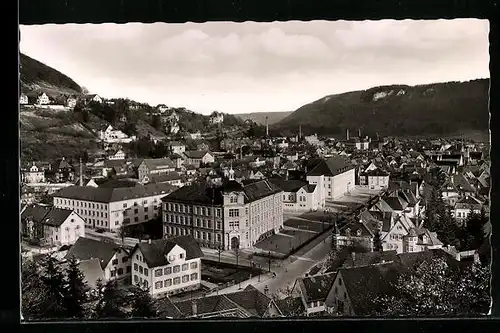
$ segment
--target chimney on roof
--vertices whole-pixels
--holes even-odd
[[[197,314],[197,306],[196,301],[192,301],[192,312],[193,316],[196,316]]]

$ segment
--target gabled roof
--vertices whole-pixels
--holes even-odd
[[[183,315],[177,306],[173,303],[172,302],[169,297],[163,297],[165,298],[160,298],[156,300],[157,308],[158,313],[160,318],[163,318],[178,319],[183,317]]]
[[[167,157],[167,158],[148,159],[144,159],[142,163],[146,163],[145,164],[150,171],[153,170],[158,170],[163,169],[174,168],[175,164],[171,159]]]
[[[108,188],[98,187],[98,188],[86,186],[72,186],[64,188],[56,192],[53,196],[70,199],[82,200],[105,203],[115,202],[130,199],[138,199],[150,196],[161,195],[166,195],[176,189],[176,187],[167,183],[152,183],[145,185],[139,185],[134,187],[116,188]]]
[[[197,159],[202,159],[207,153],[210,154],[210,152],[209,151],[205,151],[189,150],[190,151],[185,151],[184,153],[188,158]]]
[[[103,269],[106,267],[113,256],[118,250],[126,250],[118,245],[114,243],[110,242],[105,242],[88,238],[83,237],[79,237],[73,246],[69,249],[67,254],[65,258],[68,259],[72,257],[80,261],[94,259],[99,259],[101,266]]]
[[[32,204],[34,205],[28,205],[21,215],[21,219],[30,219],[34,222],[49,226],[60,227],[67,219],[73,211],[69,209],[56,208],[52,206],[46,206],[38,205]]]
[[[267,296],[259,291],[254,287],[252,285],[248,285],[243,291],[233,293],[225,294],[225,296],[238,305],[246,310],[254,316],[259,317],[263,317],[267,312],[273,300]]]
[[[96,288],[98,280],[104,281],[105,279],[104,273],[98,258],[94,258],[87,260],[83,260],[79,262],[79,267],[84,277],[85,282],[92,288]]]
[[[364,173],[368,176],[371,177],[388,177],[389,175],[389,173],[379,168],[371,170],[370,170]]]
[[[458,266],[459,263],[453,256],[442,249],[432,249],[424,251],[416,252],[398,253],[399,260],[403,267],[408,270],[412,270],[416,268],[421,262],[425,261],[429,262],[437,258],[444,258],[448,264],[454,266]]]
[[[350,268],[341,268],[338,272],[338,278],[342,278],[354,313],[358,316],[371,315],[377,306],[374,301],[378,296],[391,293],[393,289],[391,285],[396,282],[399,275],[400,264],[395,263],[390,263],[386,264],[374,265]]]
[[[323,160],[307,173],[307,176],[319,176],[323,175],[329,177],[333,177],[337,175],[353,169],[353,165],[346,159],[340,156],[335,156],[324,160]]]
[[[271,183],[282,189],[285,192],[296,192],[309,183],[305,182],[307,181],[297,180],[288,180],[281,178],[270,178],[269,181]]]
[[[399,197],[394,197],[390,196],[388,197],[384,197],[383,199],[392,210],[397,211],[401,211],[405,209],[408,205],[408,203],[404,200],[398,196]]]
[[[212,296],[208,296],[192,300],[187,300],[179,302],[174,303],[175,307],[179,310],[183,317],[203,316],[209,314],[217,315],[217,313],[229,310],[239,311],[238,305],[233,302],[225,295],[214,295]],[[196,315],[193,311],[194,303],[196,306]]]
[[[356,253],[353,255],[347,256],[342,267],[345,268],[355,267],[359,267],[378,264],[385,263],[396,262],[400,259],[397,256],[397,250],[391,250],[389,251],[377,251],[361,253]]]
[[[331,288],[336,276],[336,273],[327,273],[325,274],[302,278],[298,278],[297,281],[299,287],[301,291],[306,303],[318,301],[325,301]]]
[[[132,251],[132,254],[138,248],[141,252],[149,268],[164,266],[169,264],[167,257],[168,253],[177,245],[186,251],[186,260],[194,259],[203,257],[203,253],[198,244],[192,236],[179,236],[174,238],[153,240],[150,242],[142,242],[137,244]]]

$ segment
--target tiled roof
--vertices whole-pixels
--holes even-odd
[[[254,316],[258,317],[262,317],[266,314],[272,300],[267,296],[255,288],[251,284],[242,291],[226,294],[225,296],[238,305],[246,310]]]
[[[245,203],[247,203],[255,201],[268,196],[282,192],[282,190],[267,180],[263,179],[248,185],[244,186],[245,198]]]
[[[158,183],[171,181],[180,179],[183,177],[177,172],[173,171],[171,172],[159,174],[152,174],[148,176],[148,177],[151,183],[152,182]]]
[[[34,222],[39,223],[45,225],[57,227],[61,226],[67,219],[73,211],[69,209],[56,208],[52,206],[48,206],[36,205],[28,205],[21,215],[21,219],[30,219]]]
[[[282,299],[277,300],[276,303],[277,306],[285,317],[288,316],[296,316],[305,312],[305,308],[303,303],[300,297],[296,297],[290,296],[288,298]]]
[[[83,200],[96,202],[107,203],[131,199],[149,197],[147,196],[163,195],[167,195],[177,188],[176,187],[167,183],[151,183],[144,186],[140,185],[134,187],[118,188],[105,188],[97,187],[99,188],[84,186],[72,186],[64,188],[56,192],[53,196],[69,199]]]
[[[202,151],[192,150],[188,150],[190,151],[185,151],[184,153],[188,158],[195,159],[201,159],[208,153],[210,152],[206,151]]]
[[[155,159],[144,159],[143,161],[149,170],[156,170],[163,169],[174,168],[175,166],[174,162],[169,158],[159,158]]]
[[[354,256],[347,256],[342,267],[346,268],[355,267],[359,267],[378,264],[385,263],[396,262],[400,259],[397,256],[397,251],[393,250],[388,251],[377,251],[361,253],[355,253]]]
[[[299,287],[306,302],[306,303],[318,301],[325,301],[331,288],[336,276],[336,273],[325,273],[327,274],[312,276],[313,277],[298,278],[297,281]]]
[[[421,262],[429,262],[437,258],[444,258],[448,264],[456,267],[460,264],[454,257],[445,251],[441,249],[432,249],[427,251],[414,252],[400,253],[398,254],[399,260],[403,267],[408,270],[412,270],[416,268]]]
[[[396,211],[401,211],[405,209],[408,205],[408,203],[404,200],[398,196],[399,197],[384,197],[383,199],[391,208],[392,209]]]
[[[339,156],[334,156],[320,162],[312,169],[307,173],[307,176],[319,176],[323,175],[328,177],[332,177],[345,172],[354,168],[352,164],[348,160],[343,157]]]
[[[280,178],[272,178],[268,180],[275,185],[280,188],[285,192],[297,192],[299,189],[308,184],[306,181],[298,180],[288,180]]]
[[[83,237],[79,237],[75,243],[68,251],[66,258],[68,259],[74,257],[78,260],[83,261],[81,260],[99,259],[102,268],[104,269],[107,265],[115,253],[121,248],[119,245],[109,242],[105,242],[88,238]]]
[[[139,248],[144,257],[149,268],[152,268],[169,264],[166,256],[175,245],[178,245],[186,251],[186,260],[203,257],[203,253],[198,244],[192,236],[179,236],[174,238],[154,240],[150,242],[144,242],[138,243],[132,252]]]
[[[156,300],[157,308],[159,315],[160,318],[178,319],[183,317],[183,315],[176,305],[171,301],[169,297],[163,297],[165,298],[160,298]]]
[[[382,170],[383,169],[378,168],[376,169],[367,171],[365,174],[368,176],[375,177],[379,177],[383,176],[384,177],[389,176],[389,173]]]
[[[208,314],[215,314],[219,312],[230,310],[238,311],[239,307],[233,302],[224,295],[215,295],[202,298],[192,300],[188,300],[175,303],[174,304],[177,308],[182,313],[184,317],[200,316]],[[196,306],[196,314],[193,313],[194,303]]]
[[[350,300],[352,308],[356,316],[371,315],[373,311],[377,306],[374,301],[378,296],[390,293],[393,289],[390,284],[396,281],[399,274],[399,270],[400,266],[396,263],[374,265],[350,268],[343,268],[339,269],[338,274],[342,278]]]
[[[100,260],[96,258],[92,259],[79,261],[79,265],[80,271],[81,271],[88,286],[92,288],[96,288],[97,282],[99,279],[104,282],[105,278],[104,273],[100,263]]]

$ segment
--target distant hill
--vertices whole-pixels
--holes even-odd
[[[304,134],[316,133],[326,135],[344,136],[347,128],[353,136],[358,134],[358,129],[362,129],[362,135],[373,135],[377,133],[381,135],[447,135],[473,131],[489,132],[489,79],[478,79],[466,82],[457,82],[439,83],[415,86],[397,85],[375,87],[364,91],[357,91],[328,96],[299,108],[291,114],[274,125],[274,129],[284,132],[295,130],[300,123]]]
[[[42,91],[54,94],[78,94],[82,93],[82,88],[73,80],[64,74],[44,64],[21,53],[20,56],[20,71],[21,91],[25,93],[33,91]]]
[[[276,123],[282,120],[291,114],[292,114],[292,111],[288,111],[284,112],[259,112],[240,114],[236,114],[234,115],[244,120],[250,119],[252,121],[258,124],[263,125],[265,124],[266,117],[268,117],[268,124],[271,125]]]

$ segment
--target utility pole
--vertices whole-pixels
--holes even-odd
[[[270,252],[269,250],[268,257],[269,261],[268,262],[269,268],[269,272],[271,272],[271,257]]]

